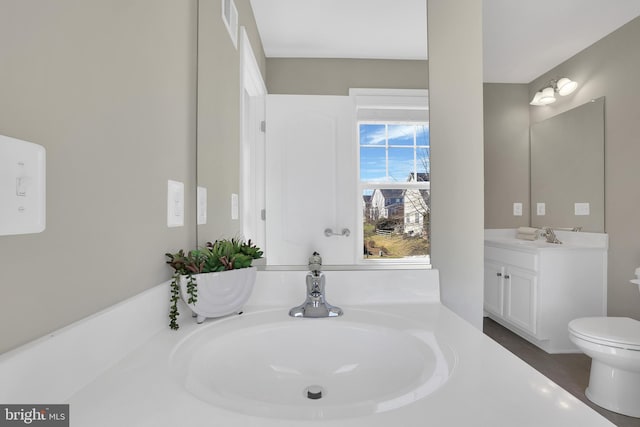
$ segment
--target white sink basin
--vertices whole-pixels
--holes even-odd
[[[171,365],[178,381],[195,397],[216,406],[250,415],[290,419],[326,419],[362,416],[395,409],[425,398],[444,384],[451,374],[455,361],[454,352],[423,326],[404,318],[371,311],[348,309],[341,318],[311,319],[290,318],[284,310],[259,312],[231,318],[204,326],[183,340],[171,355]]]

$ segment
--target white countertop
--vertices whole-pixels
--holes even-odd
[[[492,246],[529,252],[536,252],[539,250],[580,250],[607,249],[608,245],[608,236],[604,233],[575,232],[560,230],[554,230],[555,234],[562,243],[560,244],[548,243],[543,237],[536,240],[526,240],[515,237],[517,233],[516,229],[485,229],[485,243]]]
[[[178,384],[170,372],[169,356],[182,339],[199,328],[215,327],[215,321],[203,325],[187,324],[178,332],[162,331],[69,399],[74,426],[155,426],[218,425],[228,427],[252,426],[279,427],[309,425],[403,427],[432,425],[439,426],[563,426],[612,426],[607,420],[485,336],[439,303],[377,306],[376,310],[403,315],[420,322],[435,331],[437,336],[450,345],[458,357],[451,377],[445,385],[427,398],[397,410],[369,416],[342,420],[310,421],[259,418],[240,414],[217,408],[194,397]],[[261,311],[260,306],[246,309],[245,316]],[[351,307],[343,307],[347,316]]]
[[[214,328],[222,322],[233,322],[237,317],[207,321],[199,326],[187,315],[181,315],[181,330],[172,332],[167,326],[167,288],[164,284],[64,329],[11,352],[0,355],[0,399],[6,403],[69,403],[72,427],[148,427],[191,426],[260,427],[327,426],[362,427],[463,426],[520,427],[613,426],[606,419],[526,364],[438,302],[438,270],[411,271],[333,273],[327,287],[329,302],[342,306],[347,319],[351,309],[364,308],[386,314],[402,316],[421,325],[455,353],[455,365],[448,381],[433,393],[415,402],[397,409],[365,416],[344,419],[304,421],[254,417],[219,408],[190,394],[178,379],[170,364],[172,354],[187,336],[204,328]],[[245,309],[244,317],[269,310],[287,310],[302,301],[304,291],[299,272],[260,273],[254,294]],[[312,319],[321,322],[330,322],[334,319]]]

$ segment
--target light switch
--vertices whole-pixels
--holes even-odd
[[[168,180],[167,201],[167,227],[177,227],[184,226],[184,184],[181,182]]]
[[[25,176],[21,176],[16,178],[16,196],[21,197],[26,197],[27,195],[27,187],[29,183],[30,179],[29,177]]]
[[[544,216],[546,213],[546,204],[542,202],[538,202],[536,205],[536,214],[539,216]]]
[[[518,202],[514,202],[516,203],[513,203],[513,215],[516,216],[522,216],[523,208],[523,207],[522,203]]]
[[[46,221],[45,209],[46,195],[46,150],[40,145],[10,137],[0,135],[0,235],[12,235],[44,232]]]
[[[197,188],[197,225],[205,225],[207,222],[207,188],[199,186]]]
[[[574,215],[579,216],[586,216],[590,215],[590,204],[588,203],[575,203],[574,206]]]

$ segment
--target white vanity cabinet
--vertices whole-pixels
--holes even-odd
[[[532,335],[536,335],[537,327],[537,272],[538,254],[496,247],[487,242],[485,246],[485,273],[484,308],[488,312]]]
[[[505,268],[501,263],[489,260],[485,260],[484,265],[484,310],[489,313],[499,316],[503,316],[503,309],[504,303],[503,299],[504,291],[503,293],[504,286],[503,277]]]
[[[560,245],[548,244],[543,241],[524,241],[513,238],[485,238],[484,308],[486,315],[528,340],[549,353],[579,352],[569,339],[567,326],[570,320],[580,317],[606,315],[606,234],[603,239],[602,244],[590,241],[584,244],[573,242]],[[581,233],[585,235],[596,233]]]
[[[534,335],[536,334],[536,328],[537,324],[536,319],[537,315],[536,305],[537,275],[533,272],[529,272],[510,265],[506,270],[504,277],[504,283],[505,303],[504,318],[509,322]]]

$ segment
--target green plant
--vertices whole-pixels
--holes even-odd
[[[197,285],[194,275],[202,273],[217,272],[251,267],[253,259],[260,259],[264,253],[250,241],[245,241],[241,239],[233,238],[217,240],[213,243],[207,242],[204,248],[192,250],[186,253],[182,249],[173,254],[166,252],[167,262],[174,270],[171,283],[170,304],[169,316],[170,320],[170,328],[175,330],[179,329],[177,318],[179,314],[177,304],[179,297],[179,285],[181,276],[186,276],[187,284],[188,304],[197,304]]]

